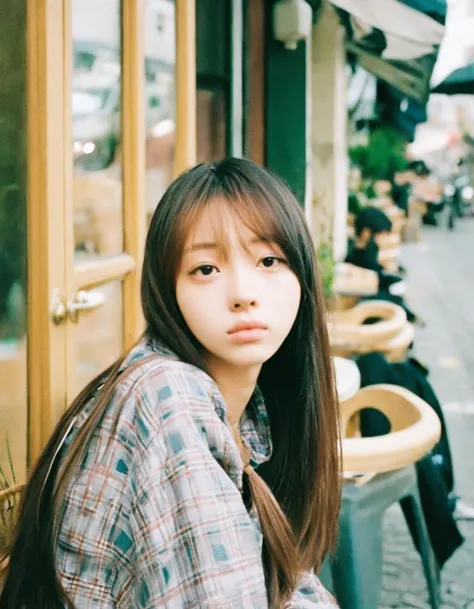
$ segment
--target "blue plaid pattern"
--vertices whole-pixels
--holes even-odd
[[[67,489],[57,547],[57,570],[63,586],[78,609],[156,609],[267,609],[267,601],[261,555],[262,538],[256,512],[247,510],[242,499],[243,462],[226,417],[225,405],[216,384],[203,372],[178,360],[167,350],[145,339],[129,355],[125,366],[156,353],[156,358],[148,359],[130,373],[117,388],[101,424],[96,430],[80,468]],[[256,391],[241,421],[242,439],[251,451],[252,462],[257,466],[271,457],[271,443],[269,422],[261,394]],[[336,606],[315,575],[306,574],[287,609],[330,609]],[[87,415],[87,408],[71,432],[68,445]],[[119,408],[118,425],[113,425]]]

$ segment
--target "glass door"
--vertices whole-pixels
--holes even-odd
[[[67,295],[68,321],[74,326],[69,329],[71,362],[69,394],[72,398],[94,377],[121,355],[124,345],[124,282],[127,273],[136,270],[136,256],[125,254],[124,231],[123,110],[123,29],[121,0],[70,0],[71,72],[67,80],[70,87],[71,134],[70,151],[72,158],[71,195],[67,200],[72,208],[68,214],[73,226],[73,243],[68,243],[68,253],[73,252],[71,289]]]
[[[138,337],[143,328],[139,296],[139,278],[145,235],[145,115],[143,106],[145,71],[142,43],[144,27],[143,2],[112,0],[64,0],[55,3],[32,0],[33,9],[28,11],[28,57],[29,191],[28,208],[29,310],[28,327],[30,339],[28,384],[29,394],[29,463],[34,462],[51,433],[54,424],[84,385],[109,365]]]
[[[142,2],[123,2],[119,0],[69,0],[65,41],[68,45],[67,62],[65,67],[67,99],[66,114],[69,118],[65,133],[69,140],[69,169],[66,173],[66,293],[58,295],[58,305],[67,324],[67,396],[69,403],[89,381],[115,361],[140,333],[143,325],[139,303],[139,277],[145,237],[145,118],[144,114],[145,72],[143,49],[144,14]]]
[[[143,331],[139,284],[147,221],[172,177],[195,162],[195,23],[194,0],[37,0],[1,1],[0,48],[0,265],[0,393],[0,466],[9,465],[8,435],[20,480],[40,453],[58,419],[84,385],[116,359]]]
[[[139,278],[147,224],[162,194],[173,178],[175,143],[175,3],[171,0],[128,1],[124,0],[70,0],[70,30],[65,37],[71,41],[70,78],[70,99],[72,168],[67,213],[68,222],[73,228],[67,252],[73,252],[66,307],[68,311],[68,396],[71,400],[88,382],[117,359],[143,330],[139,297]]]

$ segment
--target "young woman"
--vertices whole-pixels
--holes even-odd
[[[311,238],[298,203],[279,180],[249,160],[229,159],[213,165],[202,164],[184,173],[169,188],[154,213],[147,240],[142,281],[142,298],[147,330],[130,352],[86,387],[63,416],[35,468],[25,492],[18,529],[0,599],[0,609],[113,608],[224,609],[302,608],[324,609],[335,603],[313,574],[334,542],[339,506],[338,415],[326,329],[324,307]]]

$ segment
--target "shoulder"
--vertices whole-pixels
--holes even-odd
[[[212,379],[203,371],[196,367],[177,360],[168,359],[158,356],[148,360],[134,369],[123,382],[120,392],[125,396],[124,408],[128,413],[127,420],[133,419],[133,425],[140,444],[145,448],[158,436],[161,440],[166,437],[175,439],[175,444],[181,438],[190,442],[196,435],[196,431],[205,435],[223,425],[223,414],[220,410],[220,402],[216,399],[217,387]]]
[[[159,401],[163,402],[177,395],[198,397],[209,397],[214,392],[215,382],[201,369],[176,359],[165,358],[158,355],[147,359],[127,376],[124,386],[132,387],[134,391],[150,392],[154,393]]]

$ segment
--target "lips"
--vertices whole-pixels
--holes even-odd
[[[231,328],[227,333],[231,335],[241,332],[256,330],[266,330],[267,326],[261,322],[255,321],[240,321]]]

